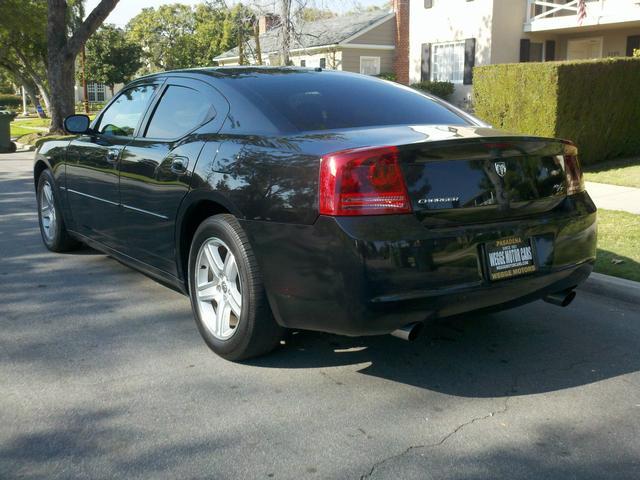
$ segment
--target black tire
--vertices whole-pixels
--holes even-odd
[[[50,170],[46,169],[40,175],[38,179],[37,192],[37,202],[39,226],[43,242],[48,249],[54,252],[60,253],[75,250],[79,248],[81,244],[67,232],[57,196],[58,191],[55,187],[55,183],[54,178]],[[45,224],[46,219],[43,215],[43,201],[44,191],[47,185],[49,186],[53,202],[53,208],[55,216],[54,228],[46,227]]]
[[[257,263],[246,234],[234,216],[229,214],[219,214],[211,217],[202,222],[195,233],[190,248],[188,273],[189,279],[189,288],[192,307],[197,326],[207,345],[218,355],[228,360],[239,361],[266,354],[278,346],[285,330],[277,324],[270,309]],[[204,243],[214,238],[222,241],[234,255],[239,279],[242,302],[241,312],[231,337],[226,339],[217,338],[204,322],[198,306],[197,285],[198,255]]]

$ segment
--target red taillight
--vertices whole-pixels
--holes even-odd
[[[372,215],[406,213],[411,213],[410,201],[399,164],[399,153],[396,147],[366,148],[342,151],[324,156],[321,161],[319,189],[319,214],[337,216]]]
[[[567,185],[567,195],[571,195],[582,192],[585,190],[583,175],[578,156],[578,149],[572,142],[564,141],[564,167]]]

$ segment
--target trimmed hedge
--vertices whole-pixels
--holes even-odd
[[[578,145],[582,164],[595,164],[609,159],[640,154],[640,58],[614,58],[610,59],[584,61],[504,64],[476,67],[474,71],[474,97],[475,115],[496,127],[519,133],[569,139]]]
[[[22,97],[10,94],[0,94],[0,106],[7,108],[11,108],[11,109],[19,107],[22,105]]]
[[[416,83],[410,85],[410,87],[419,90],[429,93],[445,100],[449,99],[449,98],[454,92],[455,88],[453,83],[449,82],[438,82],[424,81]]]

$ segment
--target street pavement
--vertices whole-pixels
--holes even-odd
[[[581,291],[571,307],[563,309],[540,302],[499,314],[470,316],[428,323],[422,337],[412,344],[392,337],[351,338],[308,332],[296,333],[275,354],[240,365],[224,361],[209,351],[198,335],[187,299],[90,248],[60,256],[47,251],[39,239],[30,155],[0,155],[0,479],[92,479],[263,479],[488,479],[635,479],[640,478],[640,306]]]

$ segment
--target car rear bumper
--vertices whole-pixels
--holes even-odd
[[[278,322],[285,327],[324,331],[348,335],[364,335],[388,333],[407,324],[431,317],[444,317],[477,310],[511,308],[578,285],[592,272],[596,249],[596,207],[585,193],[568,198],[551,212],[531,218],[488,224],[427,228],[413,215],[358,217],[321,217],[312,225],[296,225],[257,221],[243,221],[260,265],[271,307]],[[489,280],[483,250],[485,243],[512,236],[531,238],[535,253],[538,272],[511,279],[493,282]]]

